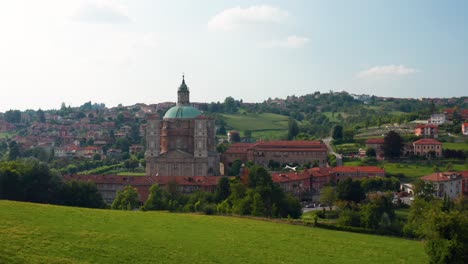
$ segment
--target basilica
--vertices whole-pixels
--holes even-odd
[[[146,151],[146,176],[211,176],[220,175],[220,157],[216,150],[215,131],[215,122],[214,118],[203,115],[199,110],[191,106],[189,97],[190,93],[183,76],[182,82],[177,92],[178,96],[177,104],[166,112],[162,120],[159,115],[151,115],[147,120]]]

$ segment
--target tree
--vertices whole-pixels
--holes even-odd
[[[342,140],[343,138],[343,126],[339,125],[335,125],[333,128],[332,133],[332,138],[335,140]]]
[[[430,183],[422,181],[424,180],[418,179],[413,183],[413,187],[414,195],[418,198],[420,198],[426,201],[430,201],[434,199],[434,186]]]
[[[365,197],[365,193],[361,186],[360,181],[354,181],[350,178],[346,178],[345,180],[341,180],[338,184],[336,190],[338,199],[340,200],[351,201],[358,203],[362,201]]]
[[[21,153],[20,147],[17,143],[16,141],[11,141],[9,144],[8,160],[13,161],[11,160],[15,160],[20,157]]]
[[[237,108],[237,104],[233,97],[229,97],[231,96],[227,97],[226,96],[224,103],[225,112],[230,113],[236,113],[238,109]]]
[[[106,205],[102,197],[95,184],[90,182],[83,182],[73,181],[67,183],[63,185],[60,196],[60,204],[71,206],[75,206],[93,208],[105,208]]]
[[[215,197],[216,201],[220,202],[223,201],[228,198],[231,192],[230,189],[230,185],[229,180],[227,177],[223,177],[219,180],[215,193]]]
[[[330,186],[328,186],[323,188],[322,188],[320,192],[320,202],[329,206],[330,211],[332,210],[332,206],[333,206],[337,198],[337,196],[334,188]]]
[[[255,192],[255,194],[253,196],[252,210],[251,211],[253,216],[263,216],[265,212],[264,211],[264,205],[263,200],[261,196],[258,192]]]
[[[228,171],[228,175],[231,176],[239,176],[240,170],[242,166],[242,161],[239,159],[235,159],[237,160],[234,160]]]
[[[252,136],[252,131],[250,130],[244,130],[244,132],[243,133],[245,138],[251,138]]]
[[[10,111],[6,111],[4,115],[5,116],[5,120],[10,123],[20,123],[21,121],[21,112],[18,110],[8,110]]]
[[[163,189],[157,184],[155,184],[151,186],[149,195],[147,200],[144,205],[144,209],[149,210],[163,210],[167,209],[167,195],[164,189]]]
[[[385,158],[400,158],[403,147],[403,139],[400,135],[400,134],[392,130],[387,133],[384,138],[383,150]]]
[[[46,121],[45,115],[43,110],[39,109],[36,113],[37,117],[39,122],[43,123],[47,122]]]
[[[299,133],[299,128],[297,123],[295,119],[290,118],[288,122],[288,134],[287,136],[289,140],[291,140],[295,138]]]
[[[137,189],[131,186],[126,186],[122,191],[118,191],[116,197],[113,202],[111,206],[111,209],[129,210],[134,210],[132,209],[138,208],[139,202]]]
[[[255,165],[250,169],[249,173],[248,178],[248,186],[251,188],[255,188],[259,186],[271,186],[273,183],[271,176],[265,168],[261,166]]]
[[[366,156],[369,157],[376,157],[376,153],[375,149],[371,148],[368,148],[366,151]]]

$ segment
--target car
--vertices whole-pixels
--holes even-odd
[[[314,204],[309,204],[304,207],[306,208],[314,208],[315,207]]]

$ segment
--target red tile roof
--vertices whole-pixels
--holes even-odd
[[[384,138],[371,138],[367,140],[366,143],[367,144],[384,144]]]
[[[367,173],[385,173],[385,170],[379,167],[375,166],[340,166],[333,168],[333,172],[338,173],[354,172]]]
[[[459,179],[464,176],[457,172],[440,172],[438,173],[434,173],[420,178],[425,181],[438,182],[442,182],[449,181],[457,179]]]
[[[215,186],[221,178],[220,176],[196,176],[192,177],[184,176],[132,176],[110,175],[66,175],[63,180],[70,181],[74,180],[81,181],[87,181],[97,183],[121,184],[126,185],[137,185],[150,186],[156,183],[158,184],[165,185],[172,181],[176,181],[177,185],[186,186]]]
[[[438,128],[438,125],[434,124],[419,124],[421,125],[417,125],[416,128]]]
[[[284,182],[294,181],[303,180],[307,179],[311,177],[308,173],[302,172],[290,172],[286,173],[280,173],[272,174],[272,180],[277,183]]]
[[[414,142],[413,143],[413,144],[420,145],[442,145],[442,143],[432,138],[422,138],[424,139],[420,139]]]

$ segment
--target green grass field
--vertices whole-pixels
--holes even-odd
[[[0,201],[0,263],[424,263],[428,261],[421,242],[396,238],[352,233],[241,218],[158,212],[120,211],[86,209],[4,201]]]
[[[468,151],[468,143],[449,143],[445,142],[447,143],[443,143],[443,148],[446,149],[459,150]]]
[[[0,133],[0,139],[8,138],[12,138],[10,137],[14,136],[15,133],[10,132],[8,133]]]
[[[232,127],[236,130],[240,132],[242,137],[244,131],[248,130],[252,131],[252,137],[257,139],[261,138],[266,139],[278,139],[282,136],[287,132],[288,124],[288,117],[271,113],[253,114],[222,114],[223,117],[225,117],[227,124]]]
[[[377,166],[383,166],[386,172],[387,173],[395,175],[397,174],[401,174],[405,175],[404,180],[410,182],[420,177],[434,173],[434,166],[433,164],[429,164],[423,161],[419,162],[416,161],[410,164],[403,163],[399,163],[379,162]],[[461,171],[468,170],[467,164],[453,164],[453,171]],[[448,162],[434,161],[434,164],[439,163],[439,171],[445,171],[445,167]],[[350,166],[357,166],[361,165],[361,161],[351,161],[346,163],[343,165]]]

